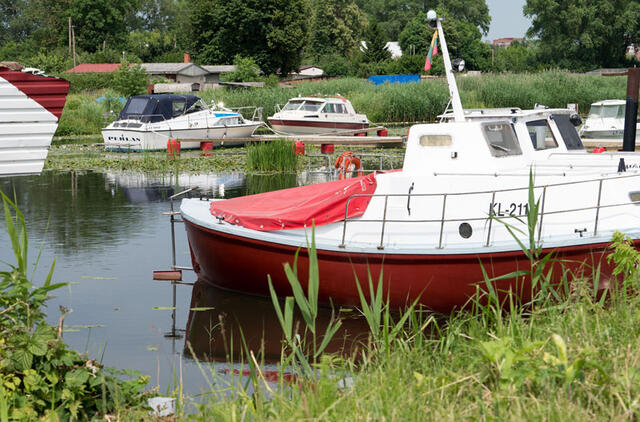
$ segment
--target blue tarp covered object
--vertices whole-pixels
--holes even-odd
[[[368,81],[376,85],[380,85],[386,83],[409,83],[420,82],[420,74],[412,74],[408,75],[389,75],[369,76]]]

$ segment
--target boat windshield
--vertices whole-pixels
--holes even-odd
[[[283,107],[282,111],[285,111],[298,110],[304,101],[302,100],[291,100]]]
[[[618,118],[623,119],[625,115],[625,105],[596,105],[591,107],[589,117],[598,118]]]
[[[311,101],[307,100],[308,101],[305,101],[302,107],[302,110],[307,111],[315,112],[319,110],[320,108],[324,103],[324,102],[315,101]]]
[[[123,112],[128,115],[136,115],[140,116],[144,114],[146,107],[150,100],[149,98],[136,98],[134,97],[130,99]]]

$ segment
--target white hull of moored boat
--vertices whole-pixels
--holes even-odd
[[[176,139],[180,141],[181,149],[199,149],[202,142],[213,142],[214,147],[224,145],[228,146],[239,145],[245,142],[245,139],[251,137],[255,129],[262,124],[256,121],[255,124],[213,128],[200,128],[148,131],[150,130],[105,128],[102,132],[106,149],[120,149],[138,151],[166,150],[169,139]]]

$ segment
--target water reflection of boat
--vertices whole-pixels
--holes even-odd
[[[299,97],[290,99],[286,105],[272,116],[267,119],[275,131],[295,135],[312,134],[321,134],[339,132],[346,132],[351,133],[355,130],[368,128],[370,124],[365,114],[358,114],[354,109],[350,101],[340,95],[334,96],[321,96]]]
[[[69,88],[69,81],[43,75],[35,69],[24,69],[16,63],[0,63],[0,175],[32,174],[41,172],[54,134],[57,129]]]
[[[585,123],[580,130],[580,136],[586,140],[593,141],[599,141],[605,144],[618,147],[622,147],[622,142],[624,127],[626,102],[623,100],[604,100],[592,104],[589,115]],[[637,126],[636,136],[640,135],[640,122]]]
[[[244,173],[236,172],[230,172],[215,174],[197,174],[181,173],[177,174],[153,175],[142,173],[118,172],[108,172],[105,179],[111,183],[116,184],[131,195],[131,200],[136,199],[136,202],[148,202],[167,199],[172,193],[168,193],[170,188],[171,191],[181,190],[197,186],[200,194],[213,197],[224,197],[230,191],[242,191],[247,182],[247,177]]]
[[[282,268],[301,249],[298,270],[301,280],[308,279],[308,243],[314,223],[320,275],[319,301],[355,305],[359,300],[354,273],[362,282],[370,271],[375,279],[383,272],[384,290],[395,307],[417,299],[431,309],[444,312],[466,305],[479,288],[485,288],[482,262],[489,277],[500,276],[531,267],[518,242],[527,244],[530,172],[535,173],[534,196],[540,200],[540,217],[532,232],[537,244],[567,260],[567,270],[588,271],[601,265],[602,279],[610,275],[611,267],[603,258],[614,231],[621,231],[637,241],[640,237],[638,204],[640,200],[640,157],[635,154],[587,154],[573,124],[578,123],[566,109],[463,110],[439,20],[438,25],[453,109],[444,123],[413,126],[410,131],[402,171],[392,172],[221,201],[182,200],[181,210],[192,252],[193,265],[202,279],[230,289],[258,294],[268,294],[266,275],[270,274],[275,288],[281,295],[292,293]],[[502,294],[511,290],[527,300],[532,291],[527,277],[497,279],[495,289]],[[496,217],[511,225],[511,229],[490,217]],[[557,267],[553,274],[559,277],[563,272]]]
[[[266,298],[246,295],[221,289],[199,281],[193,287],[189,316],[186,328],[185,354],[191,355],[191,349],[198,359],[209,361],[227,361],[236,360],[247,350],[253,351],[256,356],[263,357],[266,362],[276,362],[280,361],[283,334],[271,300]],[[343,325],[326,349],[330,353],[338,352],[348,354],[354,351],[360,341],[366,341],[368,332],[366,322],[355,312],[338,312]],[[321,309],[318,318],[318,331],[323,333],[332,315],[330,309]],[[246,344],[245,350],[242,342]]]
[[[159,94],[157,95],[142,95],[130,97],[117,120],[107,126],[102,132],[106,148],[113,149],[142,150],[166,150],[168,139],[173,138],[180,140],[182,149],[199,149],[201,142],[210,140],[218,145],[239,145],[244,140],[234,141],[234,139],[250,137],[257,127],[261,126],[264,122],[245,119],[241,114],[222,107],[208,106],[198,97],[190,95]]]

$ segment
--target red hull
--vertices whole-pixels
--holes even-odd
[[[518,270],[527,270],[530,263],[521,251],[486,254],[433,255],[365,254],[317,250],[320,276],[319,299],[324,304],[332,303],[347,306],[354,306],[360,303],[354,275],[354,270],[362,284],[367,287],[369,269],[376,284],[382,268],[384,288],[393,307],[400,308],[419,297],[419,303],[435,311],[446,312],[465,306],[476,291],[476,286],[484,287],[481,261],[490,277],[500,276]],[[280,296],[291,295],[291,290],[283,269],[283,263],[288,262],[292,264],[297,248],[290,246],[250,239],[210,230],[184,221],[192,253],[194,268],[202,280],[232,290],[268,296],[267,273],[271,276],[274,287]],[[586,275],[591,275],[591,269],[601,264],[601,280],[606,279],[612,269],[605,260],[607,243],[560,248],[557,252],[557,258],[570,262],[564,266],[575,273],[584,270]],[[497,290],[504,292],[511,290],[516,291],[524,301],[529,299],[531,290],[529,281],[523,278],[517,282],[513,279],[495,282]],[[308,257],[306,249],[301,249],[298,261],[298,272],[301,282],[308,280]],[[555,263],[554,274],[561,274],[560,265]]]
[[[70,83],[63,79],[53,77],[34,75],[30,73],[12,70],[6,67],[0,66],[0,76],[12,84],[30,98],[35,101],[59,119],[61,115],[66,101],[66,97],[69,89]]]

